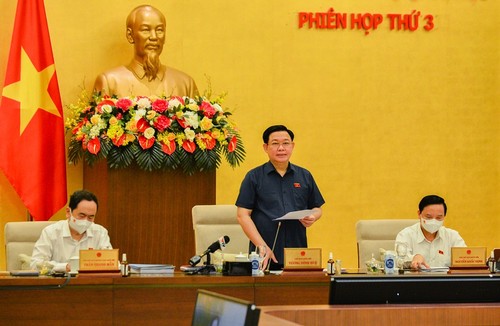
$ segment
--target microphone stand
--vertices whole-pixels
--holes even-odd
[[[280,229],[281,223],[281,221],[279,221],[277,229],[274,240],[271,251],[274,253],[274,251],[277,239],[278,234]],[[264,272],[265,275],[269,275],[270,273],[270,267],[271,263],[269,260],[266,268]]]
[[[208,275],[215,271],[215,269],[214,265],[211,264],[211,260],[210,253],[209,251],[205,256],[206,257],[206,261],[202,267],[200,269],[193,273],[193,274]]]

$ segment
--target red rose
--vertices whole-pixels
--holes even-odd
[[[210,103],[206,101],[203,101],[200,107],[200,108],[203,112],[204,116],[205,116],[211,119],[214,115],[215,115],[216,111]]]
[[[171,120],[167,117],[162,115],[158,117],[154,123],[154,127],[160,132],[162,132],[167,129],[170,125],[171,124]]]
[[[168,104],[166,100],[164,99],[156,99],[152,104],[152,109],[157,112],[162,113],[168,109]]]
[[[126,98],[120,98],[116,103],[116,107],[117,107],[123,111],[123,112],[127,112],[132,105],[133,103],[130,99]]]

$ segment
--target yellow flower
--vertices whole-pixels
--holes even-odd
[[[184,131],[185,134],[187,139],[191,141],[193,141],[195,137],[196,134],[195,131],[189,128],[186,128]]]
[[[127,145],[128,143],[132,142],[137,138],[132,134],[126,134],[126,137],[124,141],[123,145]]]
[[[111,125],[115,125],[118,124],[118,120],[117,118],[113,116],[113,118],[112,116],[109,120],[109,124]]]
[[[205,150],[206,149],[206,145],[201,139],[197,138],[195,139],[196,143],[201,150]]]
[[[186,137],[184,133],[179,133],[175,135],[176,143],[177,141],[178,145],[182,146],[184,139],[186,139]]]
[[[90,120],[93,125],[97,125],[100,121],[100,115],[98,114],[94,114],[91,118]]]
[[[107,131],[107,136],[112,139],[121,137],[124,133],[124,130],[118,125],[117,124],[110,126],[110,127]]]
[[[207,117],[205,117],[201,120],[200,125],[200,126],[203,131],[210,130],[213,126],[212,120]]]
[[[126,130],[130,131],[131,132],[135,132],[133,133],[137,132],[137,121],[133,120],[130,120],[126,125]]]
[[[188,103],[190,104],[186,105],[186,108],[192,111],[196,111],[195,112],[199,110],[199,106],[195,103]]]
[[[211,131],[212,133],[212,137],[216,139],[219,139],[221,136],[220,130],[219,129],[215,129],[215,128]]]
[[[155,118],[156,114],[157,113],[153,110],[151,110],[147,112],[146,117],[149,120],[153,120]]]
[[[170,142],[171,141],[175,139],[176,137],[176,135],[174,133],[170,132],[169,134],[168,132],[167,138]]]

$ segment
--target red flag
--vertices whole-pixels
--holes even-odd
[[[26,207],[35,220],[47,220],[66,204],[67,200],[65,146],[63,112],[43,0],[18,0],[16,15],[4,85],[0,105],[0,166]]]

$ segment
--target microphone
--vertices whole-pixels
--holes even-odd
[[[198,264],[204,256],[207,256],[207,265],[211,264],[210,263],[210,258],[209,253],[213,253],[218,250],[224,250],[226,246],[226,244],[230,242],[230,238],[226,235],[225,235],[213,243],[207,248],[203,254],[194,256],[189,260],[189,264],[194,267],[194,266]]]

